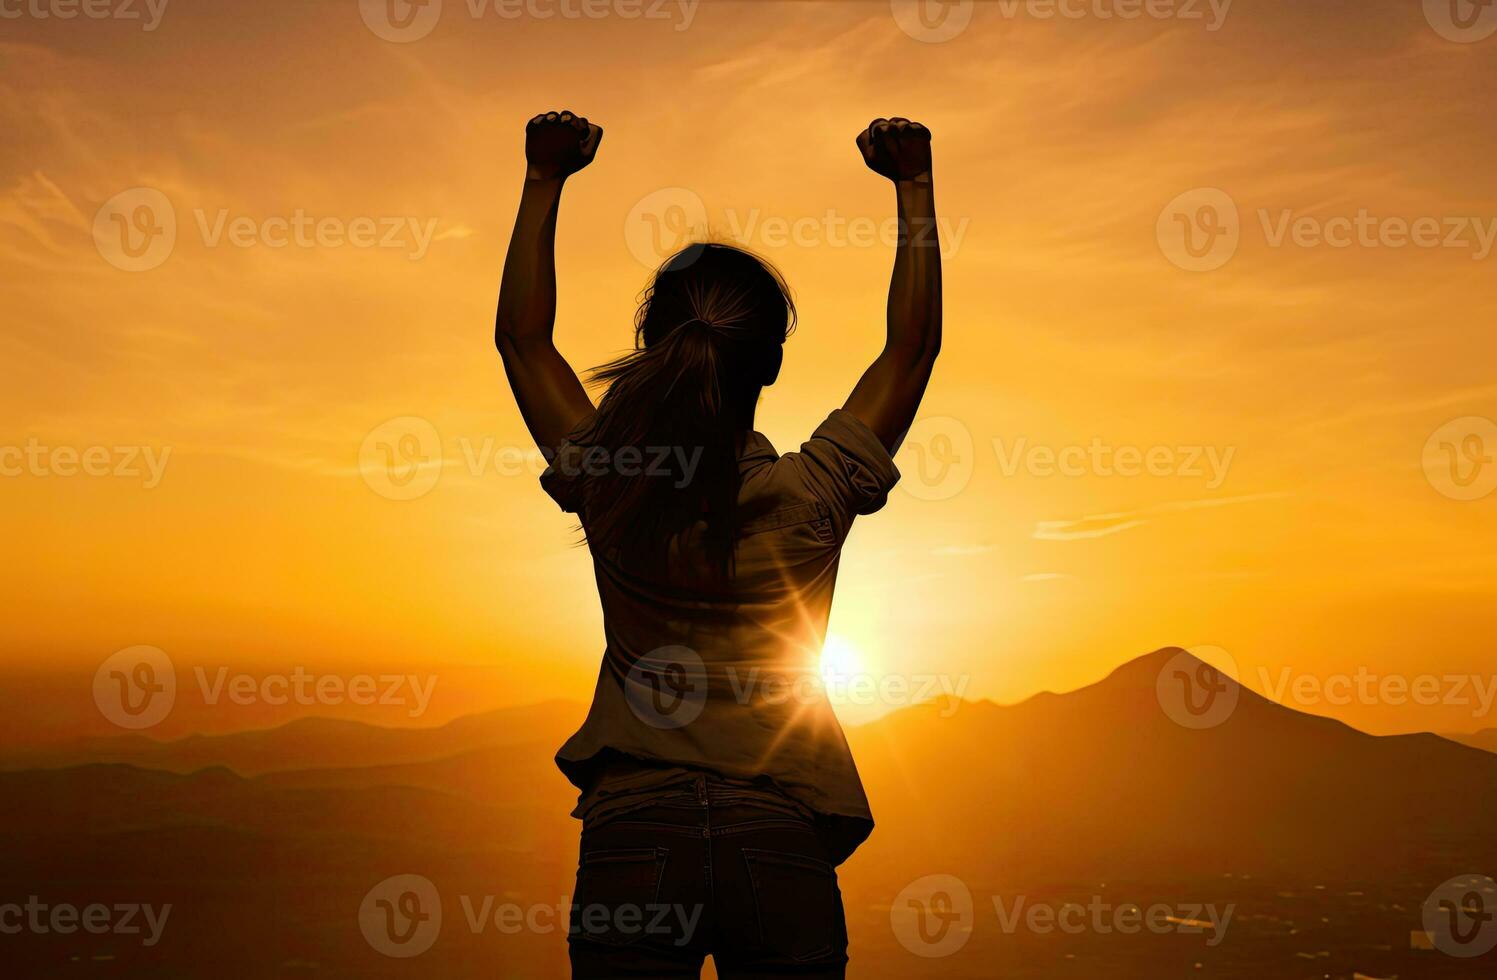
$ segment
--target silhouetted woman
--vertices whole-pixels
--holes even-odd
[[[763,976],[843,977],[847,939],[835,868],[868,836],[874,823],[853,761],[817,669],[842,546],[855,516],[879,510],[899,475],[891,458],[915,416],[941,343],[941,285],[928,130],[904,119],[876,120],[856,139],[869,168],[895,182],[901,231],[887,307],[887,341],[842,408],[831,413],[798,452],[780,455],[753,426],[760,390],[775,381],[796,314],[787,287],[767,262],[721,243],[690,245],[656,271],[636,317],[636,350],[592,372],[608,388],[596,408],[552,341],[555,309],[554,234],[563,182],[593,160],[603,130],[566,111],[532,118],[526,131],[527,176],[502,280],[495,339],[525,422],[550,464],[541,484],[565,511],[577,513],[591,551],[605,620],[606,650],[588,718],[557,755],[558,765],[580,789],[581,850],[569,939],[574,978],[697,977],[707,953],[724,979]]]

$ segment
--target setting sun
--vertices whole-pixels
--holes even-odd
[[[849,680],[868,672],[862,653],[851,641],[839,635],[834,634],[828,636],[822,650],[820,662],[822,679],[829,688],[835,689],[846,685]]]

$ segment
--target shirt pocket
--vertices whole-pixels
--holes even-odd
[[[818,499],[787,505],[745,522],[739,526],[738,532],[740,539],[773,532],[777,538],[793,538],[802,534],[823,545],[835,545],[837,540],[828,505]]]

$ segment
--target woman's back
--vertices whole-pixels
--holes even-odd
[[[879,510],[899,475],[886,448],[858,418],[838,409],[798,451],[781,456],[763,435],[751,433],[738,458],[740,481],[733,565],[727,576],[718,575],[701,542],[706,526],[691,529],[673,541],[664,563],[635,562],[618,549],[592,547],[607,644],[592,706],[585,724],[557,755],[564,772],[584,791],[583,812],[596,794],[597,768],[620,754],[658,766],[704,767],[741,780],[764,778],[837,826],[838,850],[848,854],[871,830],[871,814],[846,743],[822,685],[819,664],[842,546],[855,516]],[[583,448],[568,443],[541,481],[563,509],[576,512],[584,496]]]

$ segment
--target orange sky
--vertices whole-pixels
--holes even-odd
[[[832,630],[878,676],[941,676],[968,696],[1009,701],[1093,680],[1131,656],[1168,644],[1221,646],[1251,684],[1344,675],[1470,677],[1496,684],[1497,494],[1462,501],[1440,464],[1425,472],[1426,443],[1453,420],[1496,416],[1497,38],[1461,43],[1434,29],[1417,3],[1238,4],[1210,31],[1207,20],[1099,17],[1108,0],[1087,0],[1077,20],[987,1],[948,14],[971,22],[956,37],[927,44],[900,29],[903,2],[705,2],[608,16],[472,16],[465,0],[447,0],[425,37],[386,41],[348,0],[310,5],[175,4],[147,32],[137,20],[39,17],[34,4],[0,24],[0,447],[40,447],[44,462],[0,479],[8,560],[0,568],[6,700],[14,734],[56,733],[87,703],[94,668],[113,651],[149,643],[179,666],[438,677],[428,721],[473,707],[589,695],[602,640],[590,566],[520,456],[530,449],[489,338],[500,266],[521,182],[522,122],[537,110],[570,107],[603,124],[608,134],[593,168],[572,182],[559,234],[559,344],[580,368],[627,344],[652,220],[672,231],[698,201],[715,236],[740,240],[778,262],[796,291],[802,321],[759,428],[783,451],[840,403],[880,342],[890,249],[864,239],[891,213],[889,188],[861,167],[852,137],[875,114],[908,114],[935,132],[937,203],[946,222],[946,346],[917,429],[899,459],[909,486],[854,533],[844,559]],[[1300,704],[1376,731],[1493,727],[1491,712],[1449,696],[1434,706],[1382,698]],[[1184,194],[1191,214],[1213,187],[1234,201],[1241,222],[1236,254],[1210,272],[1179,268],[1171,212]],[[170,201],[175,246],[155,268],[127,272],[134,261],[109,242],[142,202]],[[137,476],[42,475],[68,462],[57,448],[144,447]],[[384,444],[429,459],[423,496],[391,500],[377,460]],[[1389,219],[1459,221],[1463,245],[1388,246]],[[918,455],[950,438],[960,459],[944,482],[920,481]],[[1497,430],[1461,422],[1433,440],[1497,453]],[[1123,475],[1091,458],[1154,448],[1157,473]],[[251,713],[182,713],[176,727],[235,727]],[[1373,238],[1341,240],[1334,220],[1370,216]],[[1077,475],[1047,473],[1044,451],[1070,448]],[[1497,462],[1473,473],[1477,489],[1497,481]]]

